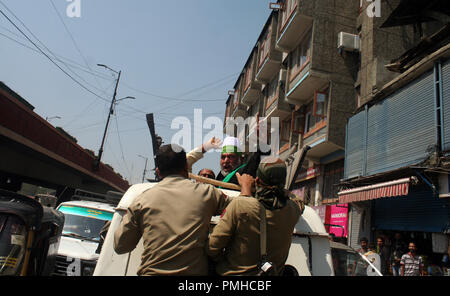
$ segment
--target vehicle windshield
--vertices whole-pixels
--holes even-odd
[[[376,276],[378,275],[376,271],[369,264],[358,252],[348,249],[332,248],[332,252],[333,266],[336,276]]]
[[[113,213],[108,212],[100,210],[81,207],[73,206],[61,206],[58,210],[62,212],[65,216],[65,220],[62,235],[98,242],[100,241],[100,232],[103,227],[107,221],[112,221]]]
[[[15,216],[9,215],[0,215],[0,276],[8,276],[19,275],[26,247],[26,228],[22,220]]]

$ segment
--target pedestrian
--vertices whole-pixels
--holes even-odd
[[[362,254],[364,254],[368,252],[368,239],[366,237],[362,237],[360,240],[360,244],[361,248],[360,248],[356,251]]]
[[[268,157],[262,161],[258,167],[256,181],[248,174],[236,175],[241,186],[241,196],[234,198],[226,210],[223,216],[213,230],[209,240],[208,253],[217,263],[216,272],[220,275],[248,275],[253,276],[259,274],[262,263],[270,262],[272,266],[271,275],[281,275],[289,252],[293,229],[304,209],[304,205],[302,201],[290,195],[284,189],[287,172],[285,162],[278,158]],[[261,236],[260,226],[266,226],[266,237]],[[266,243],[266,257],[262,252],[261,243]],[[255,184],[256,190],[253,199],[251,189]],[[266,219],[266,223],[262,222]]]
[[[403,255],[400,262],[401,266],[401,276],[423,276],[423,269],[424,265],[423,260],[421,256],[417,255],[417,248],[415,242],[410,242],[409,245],[409,252]]]
[[[377,239],[376,253],[380,256],[381,264],[380,266],[381,268],[380,272],[385,276],[390,275],[390,258],[391,260],[390,250],[384,243],[384,238],[380,235]]]
[[[192,182],[188,178],[188,167],[184,150],[178,145],[173,144],[161,146],[156,156],[156,171],[162,180],[152,188],[142,193],[132,202],[123,218],[121,224],[114,234],[114,249],[119,254],[124,254],[133,250],[142,237],[144,248],[141,259],[141,263],[137,275],[175,275],[184,276],[208,274],[208,259],[205,249],[210,223],[212,216],[221,214],[229,202],[229,198],[220,191],[211,185]]]
[[[400,276],[400,275],[401,264],[400,263],[402,255],[406,252],[406,247],[404,242],[400,233],[396,232],[394,236],[394,240],[392,246],[393,247],[391,255],[391,263],[393,276]]]
[[[357,249],[357,252],[363,255],[365,254],[369,251],[368,248],[368,239],[365,237],[361,237],[360,240],[360,247],[361,248]],[[356,275],[360,273],[360,272],[357,265],[358,263],[359,262],[355,261],[352,266],[351,269],[351,275]]]

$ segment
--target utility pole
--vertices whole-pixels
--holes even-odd
[[[109,124],[110,118],[114,111],[114,107],[117,93],[118,86],[121,75],[121,71],[118,72],[118,76],[116,83],[115,89],[108,116],[104,132],[102,141],[101,146],[99,150],[98,156],[94,162],[94,170],[98,170],[103,152],[103,148]],[[109,69],[116,73],[117,73],[117,72],[108,67],[104,65],[99,64],[98,66],[101,66]]]
[[[144,183],[145,179],[146,172],[147,170],[146,171],[147,166],[148,158],[141,155],[137,155],[140,157],[145,159],[145,167],[143,173],[142,179],[142,183]]]

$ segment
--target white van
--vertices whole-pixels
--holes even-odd
[[[81,201],[71,201],[62,203],[58,206],[57,210],[63,213],[65,217],[65,221],[60,244],[57,253],[55,268],[52,275],[59,276],[92,276],[99,256],[96,252],[100,241],[100,232],[107,221],[111,221],[114,214],[115,206],[111,204],[91,201],[79,200]]]
[[[331,276],[335,275],[331,247],[332,243],[318,214],[311,208],[306,205],[305,210],[296,225],[293,234],[292,243],[286,265],[285,275],[310,276]],[[136,197],[146,190],[151,188],[157,183],[146,183],[131,186],[122,198],[116,209],[109,229],[104,242],[97,265],[94,272],[94,276],[136,276],[139,267],[141,263],[141,255],[143,251],[142,239],[131,253],[119,255],[113,249],[114,233],[119,226],[128,207]],[[220,189],[229,196],[238,196],[240,193],[236,191]],[[211,223],[215,225],[220,218],[217,216],[212,219]],[[371,263],[366,260],[368,265]],[[365,261],[362,257],[360,260]]]

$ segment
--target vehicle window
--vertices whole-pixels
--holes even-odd
[[[65,216],[65,221],[62,234],[65,236],[71,236],[77,238],[100,242],[100,232],[103,227],[107,221],[112,221],[113,213],[108,212],[99,210],[86,208],[70,206],[61,206],[58,210],[62,212]]]
[[[26,247],[26,228],[22,220],[17,217],[10,215],[0,215],[0,276],[6,276],[19,275],[22,262]]]
[[[361,257],[359,253],[350,251],[350,250],[332,248],[332,252],[333,266],[336,276],[368,276],[368,268],[371,268],[367,262]]]

